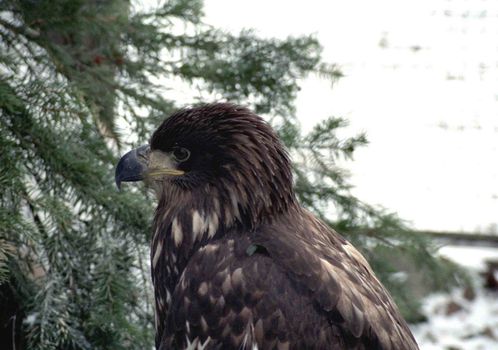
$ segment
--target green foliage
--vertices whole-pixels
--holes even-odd
[[[0,81],[1,88],[9,98],[0,101],[2,142],[10,145],[2,155],[9,157],[2,170],[2,209],[17,214],[13,216],[2,215],[2,235],[8,243],[18,248],[18,254],[9,261],[22,277],[14,276],[17,283],[27,283],[22,287],[28,293],[18,296],[21,309],[30,316],[31,322],[26,324],[26,339],[30,348],[93,348],[105,338],[102,348],[116,348],[130,342],[145,346],[150,340],[144,336],[141,324],[149,324],[148,333],[152,332],[147,314],[136,312],[137,305],[150,302],[148,292],[135,278],[136,259],[146,259],[144,250],[137,250],[135,246],[147,244],[146,232],[152,207],[135,194],[119,194],[113,189],[112,177],[114,157],[104,142],[96,127],[91,124],[57,118],[35,117],[29,111],[31,106],[18,96],[23,93],[9,88],[5,81]],[[133,335],[140,334],[143,340]]]
[[[135,8],[126,0],[5,0],[0,3],[0,215],[0,303],[11,306],[0,312],[0,319],[9,325],[0,334],[2,344],[16,344],[17,349],[142,349],[152,347],[153,321],[148,262],[148,235],[154,204],[147,194],[134,190],[117,193],[112,182],[118,151],[134,142],[122,137],[122,129],[135,130],[134,141],[144,141],[161,120],[177,107],[172,95],[178,81],[186,82],[202,91],[197,101],[207,96],[242,103],[270,117],[295,160],[296,188],[300,201],[360,246],[407,313],[414,313],[416,306],[405,287],[391,278],[397,270],[392,251],[403,252],[403,258],[422,267],[431,281],[449,281],[455,270],[435,260],[427,242],[407,234],[400,220],[351,196],[346,174],[337,162],[352,158],[355,149],[367,143],[364,135],[339,139],[337,130],[347,125],[341,118],[331,118],[318,125],[307,135],[302,135],[295,117],[293,101],[299,89],[298,79],[314,73],[331,80],[341,76],[340,72],[320,59],[321,49],[317,39],[306,36],[282,40],[258,38],[251,30],[236,35],[228,34],[202,23],[202,1],[171,0],[150,11]]]

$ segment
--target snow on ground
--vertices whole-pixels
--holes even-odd
[[[411,326],[421,350],[498,350],[498,291],[490,291],[483,287],[484,281],[481,274],[485,269],[487,260],[498,261],[498,249],[481,248],[446,247],[441,250],[441,254],[463,265],[468,268],[474,283],[475,288],[471,290],[454,289],[450,294],[432,294],[423,301],[423,311],[428,318],[428,322]]]
[[[467,300],[463,295],[463,290],[455,290],[450,296],[441,294],[433,295],[424,300],[424,313],[429,317],[428,322],[412,327],[416,338],[419,343],[421,350],[487,350],[498,349],[498,294],[481,290],[476,291],[475,300]]]

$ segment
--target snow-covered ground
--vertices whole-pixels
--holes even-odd
[[[465,290],[455,289],[449,294],[432,294],[423,301],[423,310],[429,321],[411,327],[422,350],[493,350],[498,349],[498,290],[492,291],[483,287],[484,281],[482,274],[485,270],[487,260],[498,261],[498,249],[446,247],[441,250],[441,254],[467,267],[473,280],[474,288]],[[495,279],[498,280],[498,273],[495,272]]]
[[[465,298],[463,290],[455,290],[451,295],[441,294],[433,295],[424,300],[424,312],[429,317],[428,322],[411,327],[422,350],[487,350],[498,349],[498,293],[477,289],[473,301]]]

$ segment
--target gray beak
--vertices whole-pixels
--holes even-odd
[[[119,190],[122,182],[131,182],[140,181],[144,179],[144,175],[147,169],[147,159],[150,149],[148,145],[145,145],[134,149],[125,154],[119,161],[116,167],[115,176],[115,182]]]

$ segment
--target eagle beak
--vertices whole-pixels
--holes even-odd
[[[133,182],[143,180],[147,178],[151,180],[155,179],[159,179],[165,176],[180,176],[186,173],[182,170],[174,169],[175,165],[171,161],[170,157],[161,151],[151,151],[149,145],[144,145],[128,152],[120,159],[116,167],[115,176],[115,181],[119,190],[122,182]]]
[[[150,147],[148,145],[144,145],[130,151],[123,156],[119,161],[116,167],[115,176],[115,181],[119,190],[121,186],[121,182],[129,182],[140,181],[144,179],[145,174],[147,170],[147,164],[150,151]]]

